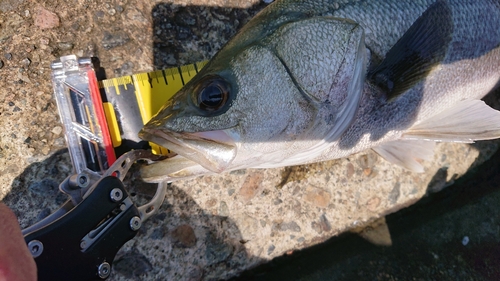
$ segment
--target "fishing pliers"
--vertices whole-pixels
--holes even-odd
[[[133,150],[124,154],[99,177],[94,179],[83,174],[69,176],[59,186],[60,190],[69,195],[70,199],[66,202],[56,211],[41,221],[23,230],[23,234],[29,249],[37,264],[39,281],[50,280],[101,280],[109,277],[113,261],[119,249],[128,241],[135,237],[143,222],[156,212],[163,202],[168,184],[160,183],[154,196],[150,202],[142,206],[138,207],[133,203],[124,185],[123,180],[133,163],[142,159],[150,162],[159,158],[148,150]]]

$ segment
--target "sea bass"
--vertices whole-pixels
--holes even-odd
[[[218,173],[245,168],[267,168],[303,164],[341,158],[371,148],[387,160],[417,172],[424,171],[419,159],[427,159],[432,156],[434,142],[470,142],[500,137],[500,113],[479,100],[500,84],[500,0],[342,0],[281,0],[271,4],[245,25],[185,87],[176,94],[140,132],[140,137],[173,150],[178,156],[143,168],[143,177],[149,181],[173,180],[210,173]]]

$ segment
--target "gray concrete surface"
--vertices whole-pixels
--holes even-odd
[[[469,172],[446,189],[438,193],[431,193],[412,206],[387,216],[386,220],[391,233],[393,244],[389,247],[376,246],[351,233],[345,233],[333,238],[326,242],[307,249],[277,258],[270,262],[244,273],[238,278],[230,279],[234,281],[300,280],[316,281],[325,280],[367,280],[439,280],[443,281],[466,280],[500,280],[500,207],[500,151],[497,151],[488,161]]]
[[[318,244],[353,227],[359,227],[416,202],[429,191],[438,191],[490,157],[498,148],[498,141],[488,141],[473,145],[457,144],[439,144],[436,148],[434,159],[424,163],[425,173],[415,174],[386,162],[370,151],[344,159],[305,166],[278,169],[237,171],[226,175],[212,176],[176,183],[168,191],[166,199],[159,213],[146,223],[140,233],[120,251],[111,280],[212,280],[229,278],[278,256]],[[0,198],[16,212],[23,227],[30,225],[54,211],[66,198],[57,191],[58,184],[72,171],[50,83],[50,62],[61,55],[98,56],[109,78],[194,62],[210,58],[252,15],[265,6],[257,1],[187,0],[171,2],[147,1],[105,1],[85,0],[69,1],[51,0],[43,1],[5,0],[0,3],[0,185]],[[136,202],[143,203],[154,194],[154,187],[142,182],[133,174],[128,184]],[[498,95],[489,98],[488,102],[498,108]]]

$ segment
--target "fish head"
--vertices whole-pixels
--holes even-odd
[[[226,113],[234,101],[238,89],[230,71],[223,70],[221,71],[204,71],[204,75],[197,75],[167,102],[163,106],[159,111],[144,127],[139,134],[140,137],[161,145],[179,154],[200,164],[213,172],[223,171],[236,155],[236,143],[237,135],[232,134],[232,129],[238,126],[237,119],[233,119]]]
[[[265,36],[252,41],[245,37],[244,45],[229,43],[148,122],[139,134],[141,138],[161,145],[213,172],[218,172],[251,167],[276,167],[304,163],[312,156],[316,156],[343,132],[353,119],[361,94],[366,64],[362,29],[354,23],[345,20],[329,19],[325,22],[321,20],[303,20],[285,24]],[[320,42],[296,41],[298,37],[309,37],[308,28],[323,29],[325,24],[336,35],[337,41],[327,48],[321,46],[327,38]],[[297,52],[297,48],[307,49],[305,53]],[[335,56],[334,62],[323,61]],[[303,56],[313,56],[309,62]],[[329,54],[323,54],[325,49]]]
[[[314,108],[309,108],[310,113],[297,115],[300,107],[307,111],[310,106],[304,101],[294,101],[297,90],[291,81],[282,83],[288,76],[274,67],[280,63],[272,53],[261,47],[251,47],[232,57],[225,67],[218,67],[215,60],[211,62],[181,90],[173,96],[143,128],[140,133],[141,138],[161,145],[199,164],[208,170],[216,173],[247,166],[240,162],[234,163],[235,158],[241,159],[244,154],[252,159],[257,158],[255,153],[261,154],[278,150],[278,147],[269,148],[270,143],[279,144],[286,138],[281,133],[288,130],[293,135],[292,127],[297,127],[294,134],[299,134],[299,127],[309,127],[312,121]],[[266,62],[255,64],[255,60],[265,57]],[[270,116],[276,116],[272,121]]]

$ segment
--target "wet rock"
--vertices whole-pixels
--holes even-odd
[[[196,237],[194,231],[192,227],[186,224],[182,225],[181,225],[174,230],[172,231],[171,235],[174,241],[177,242],[183,246],[187,247],[191,247],[195,245],[196,243]]]
[[[116,47],[121,46],[125,44],[130,41],[130,38],[128,34],[124,32],[120,31],[114,33],[105,32],[104,35],[102,42],[102,46],[107,50],[109,50]]]
[[[57,27],[60,25],[60,21],[58,16],[55,13],[48,10],[42,7],[39,7],[36,12],[35,15],[35,21],[34,19],[35,26],[37,26],[42,29],[49,29]]]

